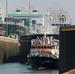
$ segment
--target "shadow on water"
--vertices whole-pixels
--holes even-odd
[[[33,68],[31,66],[31,69],[38,70],[43,70],[48,69],[53,70],[56,69],[54,70],[59,69],[59,66],[56,64],[48,64],[50,65],[47,64],[46,66],[42,66]]]
[[[6,64],[1,64],[0,67],[0,74],[59,74],[59,73],[58,69],[32,69],[30,65],[28,65],[17,63],[8,63]]]
[[[28,72],[23,72],[26,74],[26,73],[29,74],[59,74],[59,72],[58,67],[52,67],[52,66],[48,68],[44,67],[39,67],[38,69],[36,68],[33,69],[30,65],[27,69],[30,71]]]

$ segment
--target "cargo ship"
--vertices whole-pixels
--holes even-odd
[[[44,37],[46,36],[39,38],[38,36],[36,39],[32,39],[31,41],[31,45],[30,54],[27,56],[29,64],[33,67],[31,68],[36,68],[43,67],[50,68],[52,66],[57,66],[58,65],[59,55],[59,40],[55,39],[52,37],[48,38],[50,37]]]

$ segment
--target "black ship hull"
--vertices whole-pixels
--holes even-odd
[[[67,26],[65,27],[61,27],[60,30],[60,50],[59,48],[60,52],[59,53],[60,55],[59,58],[60,56],[59,61],[59,68],[60,72],[62,72],[63,73],[68,71],[72,69],[75,69],[75,26]],[[63,60],[63,61],[62,62],[62,60]],[[75,73],[74,72],[74,74],[75,74]]]
[[[43,57],[35,56],[31,56],[33,57],[29,57],[28,60],[28,61],[32,68],[37,68],[41,67],[52,68],[52,67],[55,68],[58,66],[58,59],[54,59],[50,57]]]

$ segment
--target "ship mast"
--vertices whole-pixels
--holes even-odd
[[[0,3],[0,16],[1,20],[0,18],[0,24],[3,24],[4,22],[3,14],[2,9],[2,5]]]
[[[6,0],[6,23],[7,35],[8,37],[8,0]]]
[[[59,19],[61,25],[62,23],[64,27],[64,23],[66,23],[66,14],[63,9],[62,11],[61,9],[59,16]]]
[[[30,0],[29,1],[29,18],[28,29],[28,33],[29,33],[30,21]]]

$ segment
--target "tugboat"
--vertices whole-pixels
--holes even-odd
[[[52,37],[51,36],[50,38],[45,36],[40,38],[38,36],[36,39],[32,39],[31,42],[32,45],[31,46],[30,54],[27,56],[29,64],[33,67],[32,68],[46,67],[47,67],[47,68],[51,66],[52,64],[54,66],[58,64],[59,56],[59,40],[57,40]]]

